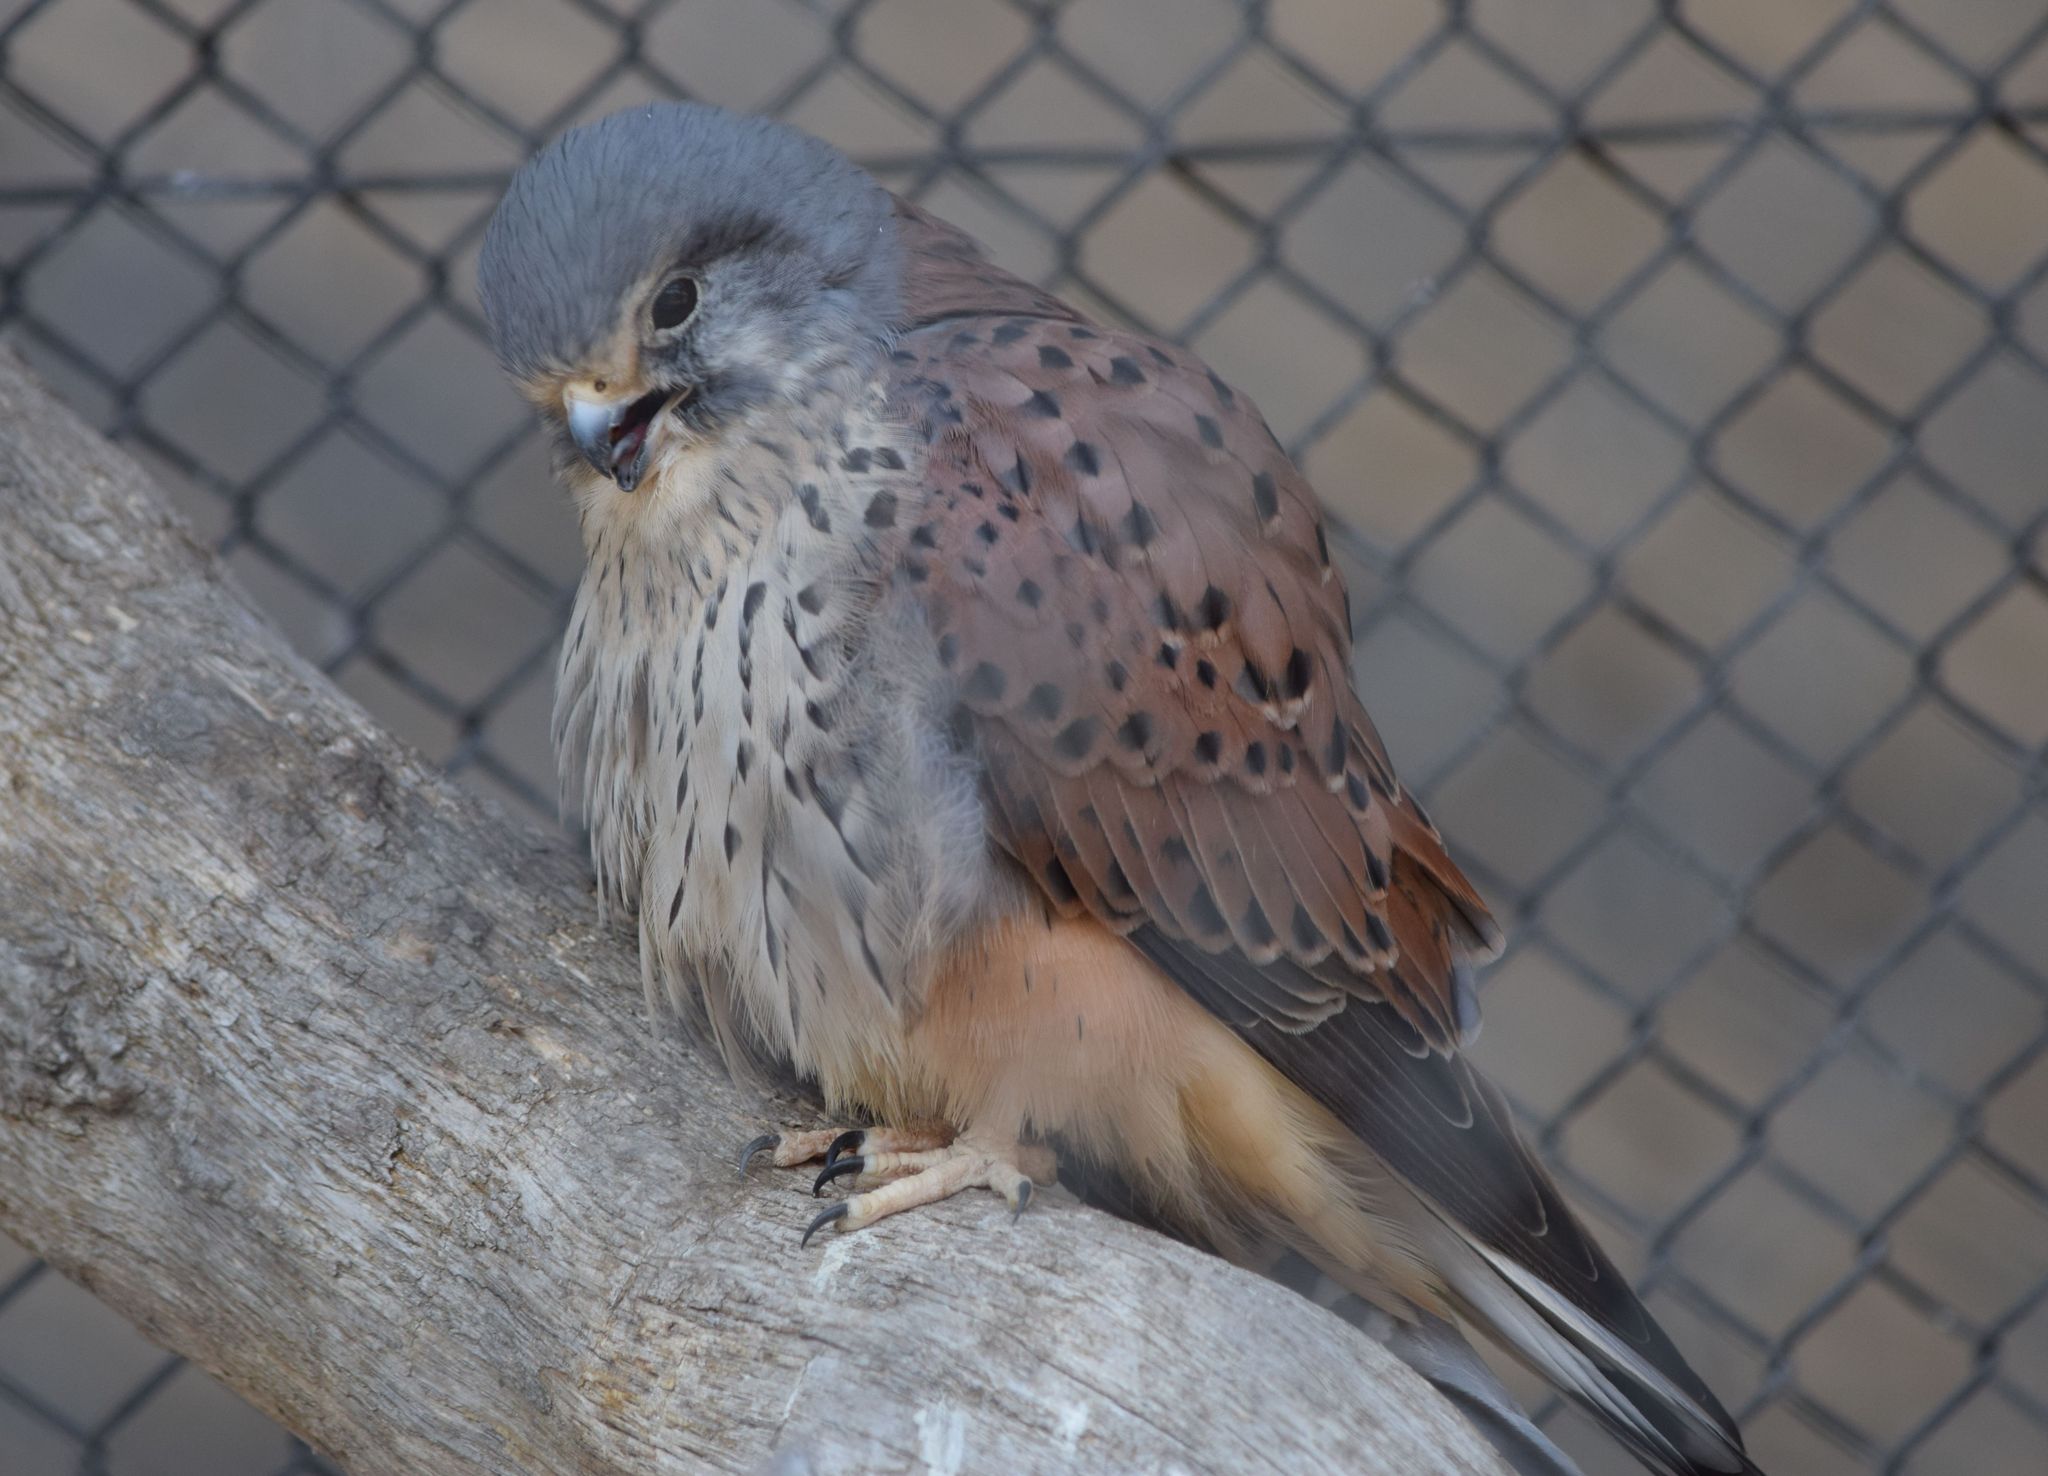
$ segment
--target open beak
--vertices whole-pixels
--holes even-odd
[[[634,490],[644,473],[653,430],[660,417],[679,396],[677,390],[659,389],[636,398],[595,399],[565,390],[562,401],[570,435],[588,463],[628,493]]]

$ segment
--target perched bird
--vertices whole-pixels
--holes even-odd
[[[478,283],[500,361],[557,436],[588,559],[562,652],[555,720],[566,781],[580,790],[603,895],[636,920],[648,988],[698,1013],[733,1066],[778,1062],[815,1081],[829,1106],[877,1126],[782,1134],[755,1146],[860,1185],[812,1223],[845,1231],[979,1185],[1021,1207],[1061,1157],[1109,1181],[1144,1214],[1240,1259],[1294,1251],[1411,1331],[1474,1323],[1574,1396],[1659,1473],[1753,1473],[1735,1426],[1565,1205],[1491,1089],[1459,1053],[1479,1024],[1472,965],[1499,949],[1500,931],[1393,768],[1352,684],[1350,611],[1315,496],[1247,398],[1183,349],[1098,322],[992,265],[968,237],[899,200],[828,145],[779,124],[693,104],[628,110],[562,136],[519,172],[487,230]]]

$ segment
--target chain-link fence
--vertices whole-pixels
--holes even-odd
[[[545,724],[551,648],[580,551],[535,435],[484,349],[470,283],[481,225],[516,160],[562,125],[653,95],[690,95],[780,114],[848,148],[898,189],[983,236],[1005,263],[1098,312],[1183,338],[1256,397],[1345,523],[1363,686],[1394,751],[1514,934],[1488,985],[1483,1061],[1526,1111],[1564,1182],[1778,1472],[2038,1472],[2048,1465],[2048,331],[2048,0],[719,0],[0,0],[0,323],[62,393],[144,460],[267,611],[386,724],[514,807],[553,823]],[[0,1467],[10,1472],[250,1473],[324,1468],[200,1375],[151,1350],[89,1297],[0,1244]],[[1543,1406],[1592,1474],[1628,1469],[1567,1411]]]

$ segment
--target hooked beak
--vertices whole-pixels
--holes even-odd
[[[636,398],[595,399],[568,390],[563,393],[564,414],[570,435],[589,465],[614,481],[622,491],[633,492],[644,473],[653,427],[679,392],[661,388]]]

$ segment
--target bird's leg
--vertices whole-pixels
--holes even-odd
[[[743,1176],[754,1158],[772,1150],[772,1163],[779,1168],[795,1167],[823,1158],[828,1170],[847,1159],[848,1155],[912,1153],[944,1148],[953,1141],[953,1130],[936,1125],[907,1128],[825,1129],[764,1134],[745,1145],[737,1163]]]
[[[848,1174],[887,1179],[879,1187],[859,1192],[819,1212],[804,1231],[804,1242],[829,1223],[843,1230],[856,1229],[903,1210],[937,1202],[968,1188],[987,1187],[1002,1196],[1015,1214],[1021,1214],[1032,1198],[1034,1182],[1053,1183],[1056,1167],[1052,1153],[1042,1146],[1013,1143],[999,1149],[969,1135],[940,1148],[920,1150],[866,1149],[827,1165],[814,1186],[814,1194],[833,1178]]]

